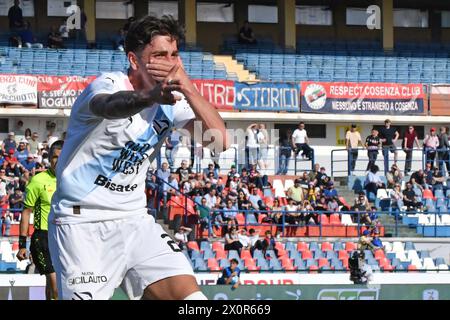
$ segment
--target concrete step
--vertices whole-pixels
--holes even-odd
[[[242,82],[257,82],[260,80],[256,79],[256,75],[245,69],[243,65],[237,62],[232,56],[228,55],[214,55],[213,59],[214,59],[215,63],[219,64],[223,64],[225,66],[227,73],[235,73],[237,76],[239,81]]]

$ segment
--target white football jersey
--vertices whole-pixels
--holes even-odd
[[[57,164],[57,189],[52,199],[51,219],[57,224],[66,224],[119,219],[132,215],[146,213],[145,180],[150,163],[159,151],[172,126],[180,128],[196,116],[184,97],[173,106],[156,104],[128,118],[110,120],[94,115],[89,108],[90,101],[96,94],[112,94],[119,91],[134,90],[128,78],[123,72],[103,73],[87,87],[74,103],[69,122],[65,143]]]

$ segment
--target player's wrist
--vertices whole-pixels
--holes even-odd
[[[19,238],[19,249],[26,249],[27,236],[24,236],[20,235]]]

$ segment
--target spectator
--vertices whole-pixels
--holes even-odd
[[[339,212],[339,205],[338,198],[336,197],[331,197],[333,198],[329,199],[327,206],[328,206],[328,211],[333,212]]]
[[[36,172],[36,162],[34,161],[34,157],[32,154],[28,154],[28,156],[26,160],[21,162],[22,167],[28,172],[29,172],[30,176],[34,176]]]
[[[285,222],[287,225],[291,225],[287,228],[287,236],[295,236],[296,232],[296,227],[300,222],[302,217],[299,208],[298,204],[293,199],[289,199],[287,204],[284,209],[285,213]]]
[[[250,165],[249,176],[249,181],[248,179],[249,184],[253,184],[257,187],[261,189],[268,185],[268,179],[267,175],[261,176],[261,173],[257,170],[257,166],[255,165]]]
[[[60,33],[57,31],[55,26],[51,26],[50,31],[47,38],[47,44],[49,48],[57,49],[61,49],[65,48],[63,38],[62,38]]]
[[[380,137],[378,135],[378,130],[372,128],[371,135],[366,138],[365,146],[367,149],[369,161],[367,166],[366,171],[369,171],[372,166],[375,165],[377,159],[379,146],[380,148],[381,141]]]
[[[296,150],[296,158],[301,150],[302,152],[302,157],[306,157],[308,160],[312,160],[313,149],[309,146],[309,140],[305,126],[304,122],[300,122],[297,129],[293,132],[292,137],[293,148]]]
[[[258,188],[254,187],[251,192],[250,197],[249,195],[249,200],[251,204],[253,209],[254,209],[254,213],[257,220],[258,220],[259,212],[259,211],[263,211],[263,213],[268,210],[267,206],[266,206],[258,192],[259,190]]]
[[[236,227],[232,226],[229,230],[225,235],[225,250],[236,250],[240,252],[241,248],[242,250],[242,245],[240,241],[238,236]]]
[[[358,242],[358,250],[371,250],[373,253],[375,250],[375,246],[373,245],[369,236],[370,235],[370,231],[368,230],[364,230]]]
[[[292,152],[292,132],[289,128],[285,134],[284,138],[281,139],[279,150],[279,168],[276,174],[279,175],[286,175],[288,171],[289,162]]]
[[[391,167],[390,171],[388,171],[386,175],[387,181],[387,187],[389,188],[393,188],[395,184],[400,183],[402,182],[403,176],[400,170],[397,165],[398,164],[393,164]]]
[[[379,188],[385,188],[385,186],[383,182],[382,182],[378,173],[379,169],[377,165],[373,165],[369,172],[367,173],[365,183],[364,182],[364,187],[367,193],[369,199],[375,199],[377,192]],[[369,196],[373,197],[374,198],[370,198]]]
[[[299,179],[295,179],[294,184],[294,186],[291,186],[287,191],[286,195],[287,197],[292,199],[296,202],[299,203],[303,202],[304,198],[304,192],[302,187],[301,186],[301,180]]]
[[[309,176],[309,181],[312,182],[315,180],[317,175],[320,171],[320,165],[321,164],[317,163],[313,165],[315,166],[314,167],[312,171],[310,171]]]
[[[16,221],[20,221],[20,216],[21,212],[23,209],[24,198],[23,194],[21,190],[17,188],[13,191],[15,192],[9,196],[9,198],[10,210],[13,211],[14,220]]]
[[[402,193],[401,189],[401,185],[398,183],[396,183],[393,189],[389,192],[389,196],[391,200],[390,204],[393,211],[397,213],[400,211],[404,204],[404,193]]]
[[[173,175],[169,176],[168,181],[169,186],[167,186],[167,190],[166,191],[168,195],[168,200],[169,200],[171,195],[177,195],[179,194],[178,189],[179,191],[179,185],[177,180]]]
[[[275,198],[272,206],[270,209],[270,215],[269,213],[270,222],[274,223],[278,225],[279,223],[280,225],[283,223],[282,218],[283,213],[283,209],[280,205],[278,198]]]
[[[249,237],[247,234],[247,230],[248,229],[244,228],[237,231],[238,235],[239,241],[242,245],[242,249],[247,250],[251,250],[252,245]]]
[[[15,140],[15,133],[10,131],[7,138],[3,140],[2,146],[2,150],[5,152],[9,152],[12,148],[12,150],[16,150],[17,148],[17,144]]]
[[[425,182],[428,189],[432,184],[433,173],[434,173],[433,165],[431,162],[427,162],[425,165],[424,175],[425,177]]]
[[[259,231],[254,230],[256,229],[251,228],[249,231],[249,238],[251,249],[250,249],[253,256],[253,251],[252,251],[254,247],[255,246],[257,241],[259,241]]]
[[[321,167],[319,172],[316,176],[315,180],[315,186],[321,187],[319,186],[325,186],[329,183],[330,179],[330,178],[326,173],[326,169],[325,167]]]
[[[436,130],[435,128],[431,128],[430,130],[430,134],[426,136],[424,140],[423,141],[423,145],[425,153],[427,163],[431,163],[432,166],[434,166],[434,162],[436,157],[437,149],[439,145],[439,139],[436,134]]]
[[[413,173],[410,178],[410,181],[413,186],[419,188],[422,193],[424,189],[427,188],[426,177],[424,171],[421,169],[419,169],[419,170]]]
[[[218,170],[214,167],[214,163],[209,163],[207,168],[203,170],[203,177],[205,180],[209,178],[209,174],[212,173],[214,178],[217,179],[219,178]]]
[[[29,153],[26,147],[28,141],[24,139],[22,140],[21,140],[17,149],[17,150],[14,155],[16,159],[20,162],[21,162],[25,161],[28,157]]]
[[[302,186],[303,187],[307,188],[309,184],[310,181],[309,176],[307,171],[304,171],[302,175],[299,179],[300,183]]]
[[[240,28],[238,39],[239,43],[244,44],[256,44],[257,42],[254,36],[253,31],[249,24],[248,20],[247,19],[244,23],[243,27]]]
[[[239,174],[237,173],[236,166],[233,164],[230,169],[230,170],[227,175],[227,180],[225,186],[227,188],[231,187],[230,186],[231,181],[233,181],[236,175],[238,175],[237,179],[238,177],[239,179]]]
[[[345,136],[346,144],[346,148],[348,151],[348,162],[350,165],[350,169],[352,173],[355,169],[356,162],[358,157],[358,147],[360,144],[363,148],[363,144],[362,142],[360,133],[355,129],[357,128],[356,124],[352,124],[350,130],[346,132],[346,138]]]
[[[444,192],[447,188],[442,184],[446,181],[446,179],[441,172],[438,167],[436,167],[433,169],[432,180],[431,184],[433,193],[437,190],[444,190]]]
[[[14,4],[13,6],[9,8],[8,14],[9,24],[10,31],[14,33],[15,32],[19,31],[20,27],[21,29],[23,25],[23,17],[22,10],[19,5],[20,5],[20,1],[18,0],[14,0]]]
[[[408,175],[411,170],[413,152],[414,144],[415,143],[418,149],[420,148],[417,134],[413,126],[411,124],[408,128],[408,130],[405,134],[402,145],[403,147],[403,151],[404,151],[406,155],[405,166],[405,176]]]
[[[265,231],[265,237],[262,242],[261,247],[263,254],[263,255],[267,257],[267,254],[266,254],[268,250],[272,250],[274,251],[276,256],[278,256],[278,251],[276,248],[275,241],[270,230],[266,230],[268,231]]]
[[[440,134],[438,134],[439,144],[438,158],[439,166],[439,167],[443,175],[444,173],[444,167],[446,167],[448,175],[450,172],[449,151],[450,147],[449,138],[447,132],[447,128],[441,125],[440,130]]]
[[[258,132],[258,124],[252,124],[246,128],[246,162],[245,167],[250,169],[250,165],[256,165],[257,163],[258,155],[259,151],[258,136],[257,138]]]
[[[414,211],[417,209],[421,210],[423,206],[422,202],[419,202],[415,193],[413,189],[413,186],[411,182],[408,182],[404,191],[403,192],[403,202],[405,206],[406,206],[408,211]]]
[[[166,138],[165,145],[166,146],[165,151],[165,155],[171,169],[172,171],[173,169],[174,161],[173,159],[174,151],[178,144],[180,143],[181,135],[176,129],[177,128],[173,128],[171,134]]]
[[[181,165],[176,171],[176,175],[177,173],[179,177],[179,183],[181,184],[184,182],[189,180],[189,175],[192,174],[192,170],[190,166],[189,167],[186,160],[182,160]]]
[[[234,205],[233,201],[229,198],[226,203],[226,207],[223,210],[223,220],[226,224],[227,222],[227,227],[228,229],[232,227],[233,226],[237,228],[238,228],[238,221],[236,217],[238,213],[238,210]]]
[[[24,27],[19,33],[22,43],[22,45],[28,48],[42,49],[43,48],[43,44],[37,42],[37,38],[34,35],[31,29],[31,25],[29,21],[25,21]]]
[[[384,121],[385,125],[379,132],[382,144],[382,151],[384,159],[384,168],[389,168],[389,152],[394,153],[394,163],[397,163],[398,153],[396,149],[395,143],[399,137],[399,132],[393,127],[391,127],[391,122],[388,118]]]
[[[374,236],[371,242],[375,250],[380,249],[384,250],[384,247],[382,242],[380,238],[379,237],[379,232],[375,232],[374,235]]]
[[[326,188],[323,192],[323,194],[327,200],[329,200],[333,198],[337,198],[338,197],[338,193],[336,189],[334,187],[334,183],[333,181],[329,181],[327,185],[327,190]]]
[[[367,211],[371,209],[370,203],[367,197],[363,191],[361,191],[360,193],[359,191],[358,197],[355,198],[353,208],[357,208],[360,211]]]
[[[232,285],[232,289],[237,289],[240,284],[240,272],[239,266],[238,268],[239,263],[237,259],[231,259],[230,262],[230,266],[225,268],[224,269],[221,277],[217,280],[217,284],[220,285],[227,285],[231,284]]]
[[[62,23],[58,30],[58,31],[63,39],[64,40],[68,40],[69,38],[69,30],[67,26],[67,20],[68,19],[64,18],[62,19]]]
[[[113,45],[115,50],[124,51],[125,43],[125,32],[122,27],[121,29],[119,29],[117,34],[113,37]]]
[[[258,164],[261,170],[265,170],[267,168],[267,164],[266,160],[268,155],[268,139],[269,139],[267,130],[266,129],[264,124],[259,124],[257,136],[257,141],[259,148],[258,160]]]
[[[211,208],[208,207],[206,199],[203,196],[201,199],[201,205],[197,205],[196,208],[196,212],[199,218],[199,221],[201,230],[201,234],[203,234],[203,230],[208,227],[209,235],[213,236],[214,237],[218,237],[214,231],[212,227],[213,224],[211,212]]]
[[[192,229],[181,225],[177,233],[175,233],[174,238],[178,241],[177,243],[181,250],[184,250],[186,247],[187,242],[189,241],[188,238],[189,235],[192,231]]]

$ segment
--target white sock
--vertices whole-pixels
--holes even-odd
[[[193,293],[184,298],[184,300],[208,300],[208,299],[201,291],[197,291]]]

